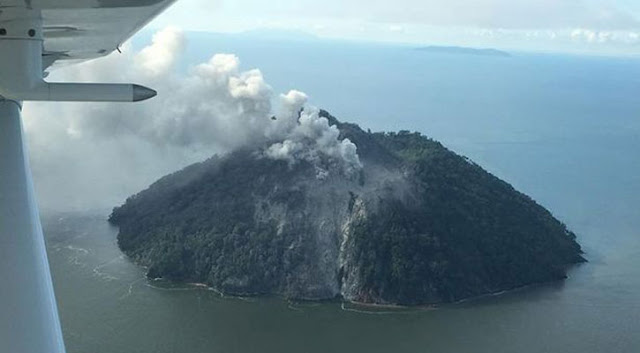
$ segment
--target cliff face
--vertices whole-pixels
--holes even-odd
[[[438,143],[415,133],[367,133],[354,125],[341,123],[322,112],[341,132],[341,138],[348,138],[356,144],[363,168],[353,174],[334,168],[330,159],[312,163],[304,160],[295,163],[267,158],[257,150],[243,150],[205,161],[163,178],[113,211],[109,221],[121,228],[118,238],[120,248],[136,262],[149,268],[148,277],[179,281],[205,283],[225,293],[243,295],[275,294],[298,299],[324,299],[343,297],[348,300],[373,303],[417,304],[447,302],[535,283],[564,278],[567,265],[583,261],[575,235],[541,206],[473,163],[451,152]]]

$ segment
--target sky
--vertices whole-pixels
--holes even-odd
[[[612,55],[633,55],[640,52],[640,1],[634,0],[376,0],[232,0],[178,0],[174,6],[151,24],[151,28],[163,28],[169,25],[176,25],[186,30],[231,33],[268,29],[310,34],[323,38],[420,44],[455,45],[549,52],[567,52]]]

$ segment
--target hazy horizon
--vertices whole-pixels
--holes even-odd
[[[489,47],[530,51],[636,55],[640,44],[640,4],[631,0],[525,0],[508,2],[497,0],[455,0],[444,2],[433,0],[424,1],[410,0],[391,2],[352,1],[347,3],[333,0],[320,3],[309,0],[269,3],[253,0],[227,1],[182,0],[149,25],[156,29],[171,25],[178,25],[185,29],[225,33],[235,33],[260,29],[299,31],[327,39],[340,39],[361,40],[394,43],[402,43]]]

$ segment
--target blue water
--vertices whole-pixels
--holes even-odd
[[[291,304],[278,299],[231,299],[203,289],[147,282],[142,271],[123,257],[115,245],[116,230],[104,223],[105,215],[49,215],[44,223],[69,352],[510,352],[640,352],[640,203],[640,60],[517,53],[508,58],[419,53],[409,47],[340,42],[258,42],[237,36],[190,34],[191,45],[186,59],[191,64],[205,61],[215,52],[237,53],[246,69],[259,67],[277,92],[295,88],[308,93],[312,104],[327,109],[338,117],[375,130],[416,130],[441,141],[452,149],[467,156],[543,204],[576,232],[590,262],[572,269],[566,281],[437,309],[363,313],[335,302],[316,305]]]

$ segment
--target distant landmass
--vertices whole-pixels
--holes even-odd
[[[238,34],[240,36],[253,39],[264,40],[291,41],[317,41],[321,39],[313,34],[306,32],[302,31],[279,29],[274,29],[264,28],[262,29],[258,29],[245,31]]]
[[[416,48],[416,50],[429,53],[445,54],[468,55],[486,56],[503,57],[511,57],[511,54],[507,52],[489,48],[480,49],[464,47],[450,46],[427,46],[425,47]]]
[[[308,161],[291,162],[268,158],[258,149],[245,149],[214,157],[165,177],[113,210],[109,221],[119,227],[118,243],[123,252],[137,263],[148,268],[148,277],[203,284],[229,295],[276,295],[293,299],[318,300],[339,298],[360,303],[414,305],[452,302],[538,283],[565,279],[567,266],[584,261],[576,236],[542,206],[466,158],[456,154],[435,141],[415,132],[370,133],[353,124],[342,123],[325,111],[320,113],[340,130],[340,139],[349,138],[356,146],[363,168],[353,174],[337,170],[329,157],[318,156],[321,167]]]

